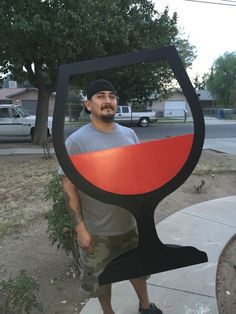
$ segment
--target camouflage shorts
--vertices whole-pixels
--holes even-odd
[[[123,235],[115,236],[93,236],[94,248],[94,254],[87,254],[84,250],[80,250],[80,258],[79,262],[81,275],[80,276],[80,298],[83,299],[97,297],[102,294],[104,286],[99,286],[98,282],[98,278],[104,269],[106,265],[116,257],[124,253],[137,247],[138,243],[138,236],[135,228],[127,233]]]

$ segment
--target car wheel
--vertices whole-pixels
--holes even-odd
[[[145,127],[149,126],[149,121],[150,123],[149,118],[145,117],[144,117],[140,119],[139,124],[141,127]]]

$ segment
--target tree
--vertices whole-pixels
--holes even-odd
[[[84,98],[80,91],[79,91],[75,88],[72,87],[68,92],[67,102],[68,106],[69,121],[76,120],[78,120],[83,109],[83,102]]]
[[[214,63],[210,74],[207,81],[207,88],[215,98],[218,105],[222,106],[228,108],[226,107],[236,106],[235,96],[236,94],[236,52],[226,53],[219,57]]]
[[[193,81],[193,85],[195,89],[202,90],[206,89],[206,83],[208,79],[208,74],[206,73],[205,72],[201,78],[200,78],[198,74],[194,77]]]
[[[155,11],[154,6],[150,0],[90,0],[83,1],[73,0],[38,0],[34,1],[26,0],[2,0],[0,10],[1,25],[0,64],[3,73],[11,73],[14,78],[21,81],[27,80],[34,86],[38,88],[38,102],[36,114],[36,126],[33,140],[35,144],[41,144],[47,136],[46,125],[47,127],[48,103],[51,93],[55,91],[58,71],[58,66],[62,64],[105,56],[174,44],[180,51],[183,61],[186,66],[190,65],[195,55],[194,48],[184,39],[180,37],[177,25],[177,13],[170,17],[167,8],[162,14]],[[134,95],[145,98],[155,87],[162,90],[166,82],[170,82],[173,76],[165,63],[156,67],[146,66],[142,68],[134,66],[132,70],[123,69],[112,73],[119,90],[124,92],[120,95],[125,101]],[[91,75],[79,79],[80,89],[84,87]],[[134,92],[128,92],[128,88]]]

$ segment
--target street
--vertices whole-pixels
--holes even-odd
[[[160,138],[164,138],[170,136],[174,136],[186,134],[193,132],[193,125],[188,123],[189,124],[161,124],[163,125],[153,124],[146,128],[137,127],[132,125],[132,128],[138,136],[140,140],[152,140]],[[205,138],[236,138],[236,123],[233,124],[206,125],[206,129]],[[67,125],[65,128],[65,137],[66,137],[77,129],[75,125]]]
[[[186,134],[193,132],[193,125],[189,123],[184,124],[157,124],[159,123],[148,126],[150,127],[144,128],[140,127],[132,126],[131,127],[135,132],[141,141],[146,140],[152,140],[160,138],[164,138],[170,136],[174,136]],[[208,139],[236,138],[236,123],[232,124],[227,124],[227,122],[224,124],[210,125],[206,125],[206,129],[205,138]],[[14,137],[16,138],[10,137],[0,137],[0,143],[30,143],[30,138]],[[66,124],[65,127],[65,138],[78,129],[76,124]]]

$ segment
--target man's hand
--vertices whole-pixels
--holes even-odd
[[[76,228],[77,238],[78,245],[87,252],[91,254],[94,252],[93,242],[91,234],[88,231],[84,223],[85,222],[80,222],[77,226]]]

